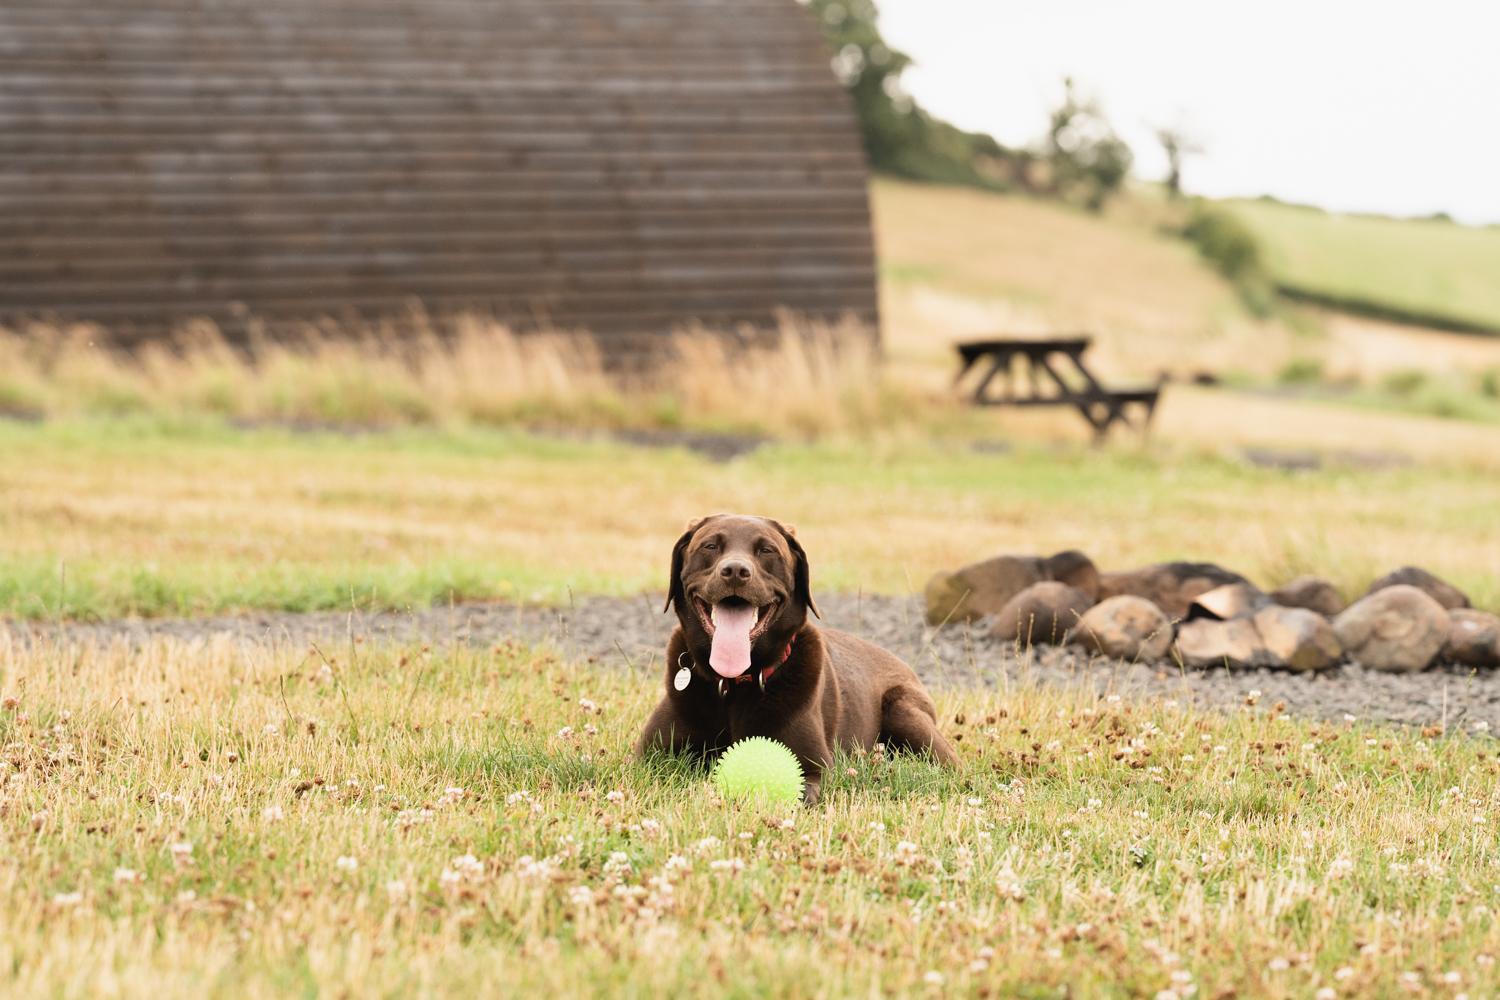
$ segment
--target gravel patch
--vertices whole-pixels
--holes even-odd
[[[1109,660],[1070,648],[1043,647],[1026,653],[989,638],[982,628],[954,624],[936,630],[926,627],[918,599],[829,594],[818,597],[826,625],[851,631],[902,655],[933,689],[978,688],[993,690],[1038,685],[1088,689],[1133,700],[1169,698],[1203,707],[1233,710],[1256,692],[1262,707],[1281,702],[1294,715],[1338,720],[1348,715],[1364,720],[1500,731],[1500,672],[1480,673],[1465,669],[1435,669],[1417,674],[1385,674],[1350,665],[1308,675],[1265,670],[1188,671]],[[261,613],[202,619],[125,620],[86,624],[0,623],[12,640],[140,644],[159,638],[186,640],[229,639],[281,647],[305,647],[309,642],[338,643],[355,636],[368,642],[492,644],[515,639],[552,647],[564,656],[641,674],[654,683],[662,670],[662,650],[675,618],[662,612],[659,597],[644,595],[632,598],[581,598],[569,607],[529,607],[501,604],[471,604],[406,612],[285,614]]]

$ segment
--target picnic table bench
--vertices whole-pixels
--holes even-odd
[[[1093,339],[1083,334],[1068,337],[986,339],[955,344],[962,363],[954,384],[959,386],[972,369],[982,370],[971,395],[975,405],[1031,407],[1048,406],[1071,406],[1077,409],[1094,430],[1096,439],[1103,439],[1116,422],[1136,428],[1130,412],[1132,407],[1140,417],[1139,430],[1147,434],[1163,386],[1116,389],[1104,388],[1082,360]],[[1024,369],[1025,383],[1018,392],[1017,367]]]

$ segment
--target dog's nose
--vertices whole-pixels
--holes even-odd
[[[727,560],[720,564],[719,573],[722,578],[734,584],[745,582],[749,580],[752,572],[749,564],[741,560]]]

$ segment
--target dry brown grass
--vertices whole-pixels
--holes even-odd
[[[1241,370],[1269,375],[1297,348],[1298,336],[1285,324],[1248,317],[1231,285],[1202,264],[1194,249],[1180,239],[1144,227],[1139,220],[1103,218],[1050,203],[962,189],[879,180],[872,185],[876,235],[882,263],[882,303],[893,354],[948,365],[951,341],[985,335],[1088,331],[1096,336],[1095,360],[1102,371],[1124,379],[1150,377],[1162,372]]]
[[[126,352],[101,348],[108,338],[95,328],[35,324],[21,331],[0,328],[0,410],[48,416],[153,414],[222,416],[244,421],[367,427],[415,424],[512,424],[590,429],[697,427],[778,436],[853,433],[903,424],[915,417],[962,417],[951,398],[881,368],[870,338],[856,323],[816,324],[786,316],[776,334],[748,344],[701,330],[686,330],[662,344],[662,363],[646,377],[613,374],[595,341],[566,333],[520,334],[472,315],[439,325],[419,315],[398,333],[379,326],[312,324],[289,340],[252,337],[244,347],[233,346],[209,323],[190,325],[168,341],[147,343]]]
[[[299,995],[720,996],[1049,995],[1193,997],[1494,994],[1500,948],[1494,741],[1288,720],[1263,703],[1226,717],[1054,690],[948,693],[939,698],[943,727],[959,740],[959,770],[877,753],[839,762],[814,809],[724,803],[697,769],[675,761],[634,762],[627,751],[656,692],[638,677],[513,648],[343,646],[318,653],[274,644],[160,640],[145,646],[9,646],[0,638],[0,977],[12,996],[271,997]]]

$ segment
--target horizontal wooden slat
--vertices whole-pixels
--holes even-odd
[[[859,135],[816,28],[793,0],[9,0],[0,11],[0,321],[41,315],[115,323],[123,336],[154,336],[189,317],[208,316],[234,330],[248,313],[280,323],[347,312],[376,320],[420,301],[436,312],[475,307],[519,326],[586,326],[623,344],[696,321],[769,329],[784,308],[826,318],[851,314],[873,324],[875,275]]]
[[[376,245],[366,240],[360,247],[342,252],[283,243],[259,254],[240,247],[233,253],[158,253],[150,257],[121,255],[61,260],[33,256],[0,260],[0,281],[23,281],[36,288],[57,283],[73,284],[89,280],[140,280],[171,270],[175,283],[190,275],[205,280],[232,280],[242,275],[248,279],[294,270],[299,278],[316,274],[473,266],[477,270],[489,269],[510,276],[521,273],[546,275],[561,270],[606,278],[611,272],[649,275],[702,265],[715,271],[749,269],[771,275],[801,268],[855,267],[863,274],[873,266],[873,252],[863,248],[800,245],[761,249],[745,247],[725,248],[693,244],[657,248],[648,246],[602,249],[591,247],[556,248],[551,246],[517,249],[514,243],[485,246],[438,246]]]

